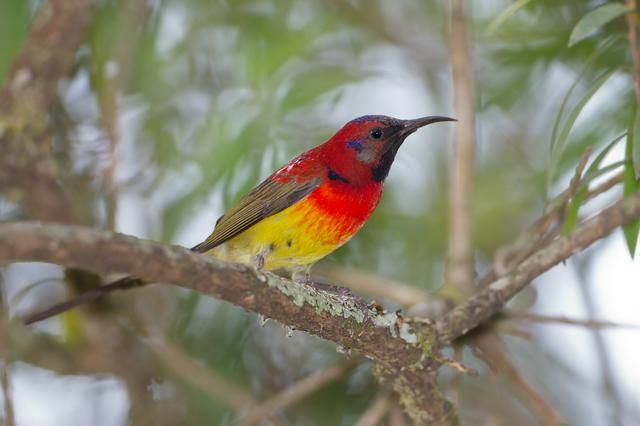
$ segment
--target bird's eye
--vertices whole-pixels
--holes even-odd
[[[382,129],[379,127],[375,127],[371,129],[370,134],[371,138],[375,139],[379,139],[382,137],[383,133]]]

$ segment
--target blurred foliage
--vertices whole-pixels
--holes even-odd
[[[30,19],[30,15],[29,2],[22,0],[6,0],[0,3],[0,85],[4,82],[7,74],[15,56],[19,50],[21,44],[28,31]]]
[[[309,0],[198,0],[184,1],[102,0],[73,74],[61,88],[61,103],[53,121],[65,182],[78,189],[79,199],[101,227],[112,214],[119,229],[172,243],[204,238],[222,212],[269,173],[294,155],[325,140],[352,116],[339,111],[361,110],[373,98],[389,109],[367,111],[392,115],[410,100],[391,98],[399,87],[430,109],[414,111],[415,115],[450,114],[452,91],[446,48],[447,4],[439,0],[394,2],[351,0],[316,2]],[[474,222],[480,269],[484,269],[496,250],[513,239],[543,208],[545,202],[564,189],[586,147],[603,154],[591,161],[588,174],[595,175],[606,166],[605,155],[637,128],[629,106],[634,104],[626,30],[619,3],[587,0],[485,0],[472,3],[473,42],[478,102],[478,145]],[[449,143],[427,145],[414,160],[400,155],[379,208],[359,235],[325,261],[354,266],[435,291],[441,283],[446,240]],[[265,398],[320,367],[339,361],[333,345],[297,333],[289,341],[278,325],[259,328],[256,317],[195,293],[173,292],[169,308],[160,320],[169,338],[199,362],[259,398]],[[377,395],[370,372],[359,370],[285,412],[292,425],[351,425]],[[37,1],[3,0],[0,4],[0,82],[24,38]],[[163,371],[161,381],[171,381],[188,405],[185,416],[189,424],[231,424],[235,413],[179,377]],[[482,387],[498,385],[477,380],[463,391],[466,401],[480,396],[487,404],[474,404],[465,418],[486,407],[510,424],[525,417],[528,425],[534,422],[513,397],[502,398],[483,392]],[[559,407],[574,425],[590,420],[577,408],[582,403],[567,396]],[[627,143],[625,192],[637,190],[633,143]],[[565,229],[574,229],[584,197],[575,197]],[[428,129],[411,138],[451,139],[442,129]],[[553,384],[553,373],[541,369],[528,371]],[[635,245],[638,229],[637,223],[626,232]],[[406,165],[421,168],[418,182]],[[531,365],[547,365],[538,357]],[[403,81],[408,73],[417,81]]]

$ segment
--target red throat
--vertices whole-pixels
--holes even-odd
[[[318,189],[311,194],[305,202],[312,204],[317,213],[317,217],[309,217],[308,221],[314,221],[322,217],[328,219],[326,226],[332,228],[333,240],[329,242],[340,246],[354,235],[364,224],[378,205],[382,191],[382,184],[373,182],[368,185],[355,187],[337,182],[328,181],[323,183]]]

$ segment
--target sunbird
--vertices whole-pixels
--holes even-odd
[[[366,222],[379,203],[385,181],[398,150],[408,136],[420,128],[432,123],[456,120],[445,116],[429,116],[408,121],[380,115],[368,115],[351,120],[326,142],[299,155],[264,180],[221,217],[217,221],[214,229],[207,239],[192,248],[194,252],[204,253],[220,260],[247,264],[259,270],[291,269],[294,281],[307,281],[310,266],[349,241]],[[52,307],[26,319],[26,324],[39,321],[96,298],[108,291],[145,284],[141,280],[127,277]]]

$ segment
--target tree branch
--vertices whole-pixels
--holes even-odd
[[[507,353],[501,339],[494,333],[483,333],[474,339],[474,344],[477,345],[479,355],[496,375],[501,374],[508,378],[525,406],[537,417],[540,424],[548,426],[561,426],[566,424],[559,415],[545,400],[537,391],[530,386],[518,370]]]
[[[385,392],[376,399],[358,420],[355,426],[375,426],[380,425],[387,414],[393,407],[394,401],[393,394],[389,392]]]
[[[500,278],[455,308],[437,323],[438,335],[442,341],[449,342],[464,334],[489,318],[500,309],[512,297],[525,287],[535,278],[548,270],[552,267],[608,235],[618,227],[627,223],[640,216],[640,192],[625,199],[619,201],[577,227],[572,234],[558,238],[533,254],[510,273]]]
[[[453,418],[446,412],[452,408],[439,391],[435,380],[424,372],[436,370],[441,365],[429,356],[436,338],[424,332],[417,334],[394,313],[379,314],[361,299],[350,294],[327,292],[310,285],[302,285],[269,273],[257,274],[245,266],[221,262],[177,246],[168,246],[123,235],[79,226],[48,225],[32,222],[0,223],[0,263],[23,261],[40,261],[87,269],[103,274],[121,272],[152,282],[169,282],[207,294],[279,321],[291,327],[311,333],[332,341],[344,347],[352,348],[379,362],[384,375],[405,404],[416,424],[428,424],[432,421],[448,425],[441,418]]]
[[[317,371],[303,378],[272,397],[254,406],[243,416],[239,420],[235,426],[249,426],[257,424],[261,421],[270,417],[278,411],[283,409],[303,399],[316,391],[332,382],[338,380],[358,365],[357,360],[347,360],[327,367]]]
[[[8,223],[0,224],[0,263],[24,261],[40,261],[93,270],[98,273],[124,272],[151,282],[169,282],[210,295],[277,320],[291,327],[317,335],[344,347],[351,348],[378,362],[377,375],[392,386],[416,424],[457,424],[457,418],[450,404],[439,392],[435,372],[441,365],[437,352],[440,347],[451,342],[498,312],[506,302],[535,278],[558,263],[606,236],[618,227],[640,217],[640,192],[615,203],[595,217],[578,226],[573,234],[558,238],[523,262],[511,273],[501,278],[457,307],[435,324],[422,324],[418,332],[412,330],[408,323],[395,313],[381,313],[369,308],[363,300],[347,292],[327,292],[310,285],[298,284],[270,273],[257,274],[248,267],[218,261],[180,247],[168,246],[123,235],[79,226],[47,225],[31,222]]]
[[[198,363],[180,348],[166,339],[159,330],[154,327],[146,341],[154,355],[163,363],[166,368],[188,383],[208,394],[212,400],[222,403],[238,411],[246,408],[256,403],[249,392],[245,391],[216,373],[206,366]]]
[[[608,321],[589,319],[581,319],[571,318],[564,316],[556,316],[544,315],[528,312],[520,312],[508,311],[503,313],[504,318],[508,320],[514,320],[534,322],[544,324],[560,324],[576,326],[580,326],[588,328],[624,328],[640,330],[640,324],[631,324]]]

